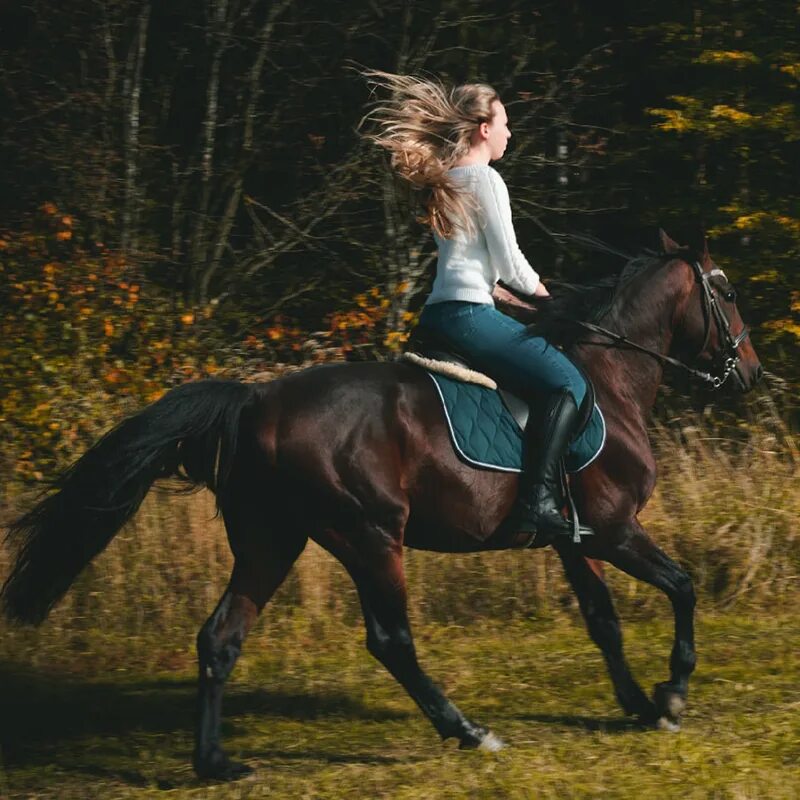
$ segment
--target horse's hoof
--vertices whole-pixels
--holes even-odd
[[[506,744],[498,737],[489,730],[476,748],[481,751],[492,753],[497,752],[505,748]]]
[[[206,780],[233,781],[241,778],[253,772],[253,768],[243,763],[231,760],[221,751],[215,751],[203,760],[195,759],[194,766],[195,772],[199,778]]]
[[[486,752],[497,752],[505,747],[505,743],[497,736],[487,729],[476,725],[470,725],[466,733],[460,740],[459,745],[459,749],[471,749]]]
[[[668,684],[662,683],[655,686],[654,701],[657,712],[656,728],[676,732],[680,730],[681,717],[686,708],[686,699],[685,695]]]
[[[687,704],[685,698],[677,693],[673,693],[666,697],[664,707],[669,717],[676,720],[680,719],[684,712]]]
[[[655,723],[656,729],[674,733],[680,732],[681,726],[678,721],[665,717],[660,717]]]

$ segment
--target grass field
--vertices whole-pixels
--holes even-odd
[[[288,621],[275,631],[270,646],[246,649],[226,694],[224,735],[230,752],[256,769],[252,776],[233,784],[203,784],[194,777],[190,765],[195,677],[185,657],[172,672],[127,671],[125,662],[76,672],[4,661],[0,681],[2,757],[0,796],[55,798],[295,798],[500,798],[597,797],[797,798],[800,791],[800,619],[786,615],[701,615],[698,627],[699,664],[681,734],[640,730],[617,710],[600,655],[571,614],[500,626],[481,621],[467,626],[424,624],[416,630],[421,663],[473,720],[489,725],[510,746],[493,757],[443,746],[411,701],[364,649],[361,629],[342,624],[326,626],[323,634],[307,623]],[[626,624],[626,644],[635,671],[646,687],[664,678],[672,631],[665,619]]]
[[[410,613],[422,665],[467,715],[505,739],[509,748],[492,757],[443,745],[407,695],[366,652],[356,593],[342,566],[314,544],[309,546],[248,639],[225,696],[223,737],[230,754],[254,767],[254,774],[235,784],[203,784],[191,770],[195,684],[194,638],[225,587],[232,559],[209,492],[187,497],[152,492],[135,518],[86,570],[38,630],[12,628],[0,620],[0,798],[280,798],[614,798],[800,798],[800,583],[799,486],[800,442],[771,406],[741,428],[729,429],[698,418],[672,419],[652,431],[660,457],[660,483],[641,519],[654,539],[689,571],[698,590],[698,663],[681,734],[640,730],[618,710],[600,653],[588,639],[554,552],[453,555],[406,552]],[[629,660],[645,689],[668,677],[672,614],[663,594],[611,568],[607,576],[623,621]],[[0,526],[31,505],[32,496],[19,494],[0,507]],[[0,546],[0,577],[6,574],[11,552]]]

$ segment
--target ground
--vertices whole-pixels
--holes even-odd
[[[361,630],[338,624],[319,632],[298,620],[275,634],[270,648],[246,649],[226,697],[224,739],[231,754],[253,766],[254,774],[234,784],[201,783],[190,768],[195,682],[187,657],[168,672],[129,671],[122,662],[115,668],[52,671],[6,660],[0,667],[1,796],[72,800],[158,797],[183,798],[457,798],[563,798],[568,797],[797,798],[800,790],[800,621],[793,617],[731,613],[700,617],[698,628],[698,666],[682,731],[677,734],[640,730],[617,709],[600,655],[574,618],[451,626],[419,623],[416,641],[423,665],[463,711],[507,741],[507,749],[496,755],[457,751],[452,743],[444,746],[404,692],[364,650]],[[635,672],[648,688],[665,677],[671,630],[665,620],[642,620],[625,625],[626,644]]]

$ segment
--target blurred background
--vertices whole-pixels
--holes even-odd
[[[656,245],[659,226],[683,244],[706,232],[713,257],[740,290],[740,304],[768,377],[748,403],[721,398],[713,408],[675,383],[659,398],[652,433],[662,466],[659,488],[644,518],[655,539],[691,570],[706,607],[765,609],[797,600],[799,514],[796,422],[800,329],[799,17],[796,2],[728,0],[666,4],[649,0],[603,4],[565,0],[550,2],[206,0],[202,1],[94,0],[58,5],[35,1],[1,5],[0,158],[4,166],[0,195],[0,518],[8,520],[109,426],[183,381],[211,375],[264,380],[322,360],[393,358],[402,348],[433,277],[433,237],[415,221],[416,199],[392,179],[384,155],[361,141],[355,129],[371,98],[356,66],[494,84],[506,104],[514,137],[498,168],[510,187],[520,245],[545,279],[588,280],[621,269],[621,260],[561,244],[558,233],[589,233],[630,254]],[[132,526],[95,562],[42,631],[3,637],[15,654],[68,660],[114,632],[96,622],[110,614],[125,634],[162,641],[165,629],[174,632],[183,663],[190,664],[194,633],[223,589],[231,560],[209,497],[180,498],[154,492]],[[550,555],[494,554],[456,557],[409,553],[409,580],[416,619],[451,621],[574,613],[574,603]],[[358,620],[358,603],[341,568],[311,546],[276,602],[275,618]],[[626,612],[644,614],[666,602],[633,580],[612,577]],[[162,658],[161,650],[141,649],[141,659]]]

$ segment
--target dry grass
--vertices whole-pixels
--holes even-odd
[[[798,440],[769,405],[758,420],[725,430],[695,416],[657,425],[652,432],[661,470],[658,488],[641,519],[654,539],[692,572],[703,608],[786,609],[797,597],[800,545],[797,527],[800,511]],[[14,653],[36,662],[82,660],[82,653],[98,667],[107,658],[118,665],[120,648],[142,660],[151,652],[180,663],[191,657],[195,633],[223,591],[232,564],[222,525],[214,516],[213,498],[206,492],[179,497],[154,490],[132,522],[86,572],[39,631],[3,631],[0,655]],[[553,552],[493,553],[456,556],[407,551],[406,560],[412,619],[462,625],[482,618],[502,620],[552,616],[576,606]],[[331,621],[360,625],[358,603],[351,582],[339,564],[311,543],[269,608],[262,636],[300,616],[321,630]],[[666,601],[658,592],[611,569],[608,574],[623,615],[666,613]]]

